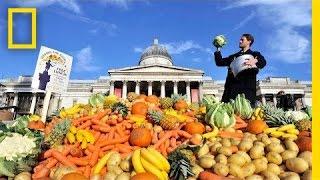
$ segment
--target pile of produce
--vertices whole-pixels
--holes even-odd
[[[239,95],[229,103],[224,103],[212,96],[207,96],[203,99],[202,104],[188,103],[183,95],[172,95],[171,97],[159,98],[155,96],[138,95],[130,91],[126,99],[120,99],[114,95],[95,94],[90,97],[87,104],[75,104],[71,107],[61,109],[58,114],[43,124],[37,115],[25,116],[20,118],[11,126],[1,124],[0,129],[0,147],[6,147],[0,149],[0,176],[13,177],[26,176],[33,179],[41,179],[66,180],[71,179],[126,180],[155,179],[166,180],[170,179],[187,180],[198,179],[202,180],[211,179],[307,179],[311,177],[311,142],[312,138],[310,108],[305,111],[290,111],[286,112],[269,104],[253,109],[244,95]]]

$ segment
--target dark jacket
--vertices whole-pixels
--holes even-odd
[[[221,52],[217,51],[214,53],[215,57],[215,61],[217,66],[226,66],[228,67],[228,71],[226,80],[224,88],[224,91],[222,99],[223,102],[228,102],[232,99],[236,99],[234,98],[239,94],[244,93],[246,98],[250,101],[252,106],[254,106],[256,99],[256,76],[259,70],[260,69],[264,67],[266,65],[266,61],[264,57],[259,53],[261,52],[253,51],[249,49],[245,52],[240,51],[225,58],[222,58]],[[256,57],[258,61],[256,65],[259,69],[253,69],[245,70],[241,72],[235,77],[232,72],[230,68],[230,63],[236,58],[245,54],[250,54],[254,57]]]

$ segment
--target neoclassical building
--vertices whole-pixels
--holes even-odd
[[[90,95],[97,92],[113,94],[125,99],[130,91],[138,94],[155,95],[162,97],[167,97],[177,93],[186,95],[188,102],[199,102],[204,95],[214,95],[220,99],[224,89],[224,81],[214,80],[210,77],[206,76],[202,70],[188,68],[175,66],[172,58],[164,46],[159,45],[156,38],[152,45],[143,52],[138,62],[137,66],[126,67],[118,69],[108,69],[108,75],[102,76],[95,80],[70,80],[67,92],[60,94],[53,94],[50,100],[49,114],[62,107],[68,107],[75,103],[79,102],[86,103]],[[45,93],[40,90],[35,90],[31,88],[32,76],[20,76],[16,79],[2,79],[0,82],[3,86],[0,89],[0,101],[7,106],[11,105],[20,107],[17,112],[21,114],[36,113],[40,114]],[[263,104],[268,102],[276,104],[277,100],[276,94],[281,90],[288,94],[291,94],[295,100],[300,100],[303,105],[311,105],[312,97],[311,87],[312,85],[310,81],[306,81],[292,80],[287,77],[269,77],[262,80],[258,80],[257,87],[257,97]]]

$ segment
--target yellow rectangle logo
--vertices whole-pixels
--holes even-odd
[[[8,8],[8,49],[36,49],[36,36],[37,38],[36,27],[36,15],[37,9],[35,8]],[[29,44],[15,44],[13,41],[13,14],[16,13],[31,13],[32,25],[31,36],[31,43]]]

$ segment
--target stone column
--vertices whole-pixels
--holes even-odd
[[[32,93],[32,100],[30,109],[29,113],[31,114],[34,114],[34,112],[36,104],[37,93]]]
[[[199,81],[199,102],[202,102],[203,96],[203,82],[201,81]]]
[[[261,94],[262,100],[262,104],[265,105],[266,105],[266,101],[265,96],[264,94]]]
[[[172,82],[174,83],[173,94],[178,94],[178,81],[177,81]]]
[[[127,81],[123,81],[122,94],[122,99],[126,99],[127,97]]]
[[[135,93],[139,95],[140,93],[140,81],[136,81],[135,92]]]
[[[190,81],[187,81],[186,84],[186,89],[187,101],[190,102],[191,102],[191,99],[190,90],[191,92],[190,87]]]
[[[302,94],[302,106],[305,107],[306,107],[305,96],[305,94]]]
[[[152,95],[152,81],[148,81],[148,95]]]
[[[110,88],[109,93],[110,95],[114,95],[114,84],[115,82],[114,81],[110,81]]]
[[[163,98],[165,97],[165,81],[161,81],[161,93],[160,97]]]
[[[16,91],[14,94],[13,106],[17,106],[18,104],[18,94]]]
[[[275,94],[273,94],[273,101],[275,108],[277,105],[277,95]]]

